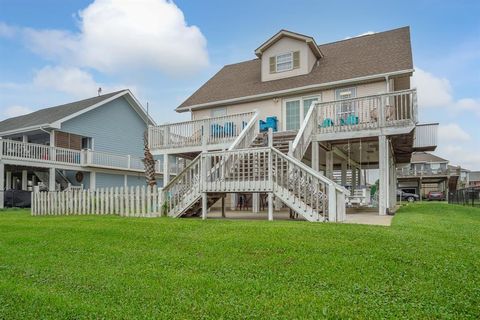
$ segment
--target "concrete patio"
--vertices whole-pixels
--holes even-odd
[[[347,212],[347,218],[343,223],[373,225],[390,226],[393,216],[378,216],[378,209],[362,210],[357,210],[350,208]],[[207,215],[207,219],[218,219],[241,220],[267,220],[267,211],[265,210],[254,214],[250,209],[249,211],[245,210],[241,211],[226,210],[225,217],[222,218],[221,209],[217,208],[212,208]],[[296,221],[307,221],[302,217],[300,216],[296,219],[292,220],[289,216],[289,212],[285,209],[280,211],[274,211],[273,220]]]

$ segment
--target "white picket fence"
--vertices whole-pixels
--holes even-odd
[[[34,216],[49,215],[116,215],[128,217],[156,217],[161,216],[162,212],[163,198],[162,188],[138,187],[122,188],[102,188],[94,190],[82,190],[74,189],[69,191],[59,192],[32,192],[31,214]]]

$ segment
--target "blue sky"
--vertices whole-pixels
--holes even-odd
[[[224,65],[254,58],[253,50],[274,33],[283,28],[313,36],[319,44],[371,32],[377,32],[408,25],[411,29],[414,63],[416,71],[414,82],[419,91],[420,117],[421,122],[440,122],[439,147],[436,153],[470,169],[480,170],[480,18],[480,2],[476,1],[260,1],[189,1],[140,0],[132,1],[113,0],[79,1],[45,0],[41,1],[13,0],[0,0],[0,119],[45,107],[95,95],[97,86],[101,86],[106,91],[129,87],[143,104],[149,102],[152,115],[160,123],[185,119],[188,115],[176,113],[172,110]]]

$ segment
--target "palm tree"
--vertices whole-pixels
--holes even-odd
[[[148,133],[149,132],[145,131],[144,136],[144,156],[145,174],[146,182],[148,186],[152,187],[157,185],[156,179],[155,176],[155,160],[152,155],[149,148],[148,143]]]

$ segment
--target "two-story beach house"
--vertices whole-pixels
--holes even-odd
[[[32,190],[33,186],[40,186],[51,191],[78,187],[93,190],[100,187],[108,187],[145,185],[144,164],[142,160],[144,156],[143,141],[147,125],[155,125],[154,121],[149,117],[141,105],[128,89],[58,106],[42,109],[32,113],[4,120],[0,124],[0,177],[0,190],[11,189]],[[161,164],[157,163],[158,177],[161,181]]]
[[[413,151],[431,151],[435,149],[437,124],[418,126],[416,90],[410,86],[413,71],[412,55],[409,27],[397,29],[320,45],[310,36],[282,30],[255,49],[255,59],[225,66],[178,107],[175,111],[191,113],[191,121],[149,127],[150,146],[155,154],[168,156],[173,155],[192,160],[188,166],[172,180],[166,179],[165,191],[168,196],[168,211],[172,217],[200,213],[206,218],[209,206],[229,194],[234,204],[241,193],[251,193],[254,207],[263,193],[268,197],[269,219],[273,217],[273,202],[281,203],[310,221],[337,221],[345,219],[345,206],[359,204],[378,207],[378,214],[383,215],[394,210],[396,203],[396,165],[409,162]],[[366,200],[361,198],[367,193],[364,171],[377,169],[379,173],[379,192]],[[333,178],[337,172],[341,175],[340,183],[334,183]],[[166,171],[170,161],[164,161]]]
[[[430,191],[440,191],[444,193],[446,197],[452,192],[456,192],[462,168],[450,165],[448,160],[440,157],[428,152],[414,152],[412,156],[410,164],[399,165],[397,169],[398,189],[407,192],[418,194],[422,199],[426,198]]]

